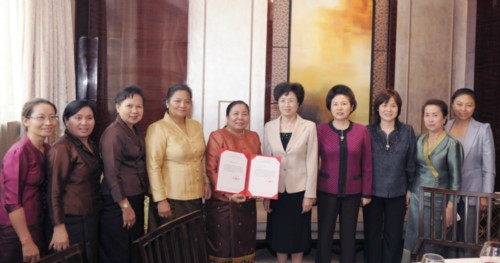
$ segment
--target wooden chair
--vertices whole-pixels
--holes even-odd
[[[479,193],[475,193],[451,190],[422,187],[419,194],[419,239],[416,243],[412,251],[412,261],[419,261],[423,253],[423,249],[426,244],[432,244],[446,247],[468,249],[479,252],[485,240],[492,240],[492,227],[493,226],[492,220],[494,208],[498,208],[498,202],[500,199],[500,194]],[[453,206],[453,225],[445,231],[441,231],[441,236],[436,236],[436,227],[440,224],[441,229],[447,229],[445,225],[445,220],[436,220],[436,218],[445,218],[446,210],[446,205],[449,200],[458,200],[461,198],[465,204],[465,212],[461,219],[466,230],[469,224],[471,224],[472,218],[467,218],[469,203],[474,200],[476,201],[476,208],[474,212],[476,234],[470,242],[471,237],[467,237],[467,231],[464,231],[466,241],[457,241],[457,206]],[[424,221],[426,217],[424,206],[424,196],[430,196],[430,236],[425,236]],[[486,211],[480,211],[479,202],[480,198],[487,198],[488,202],[488,207]],[[498,230],[494,239],[500,238]],[[443,204],[440,207],[435,204],[439,201]],[[437,212],[441,216],[435,216]],[[497,226],[500,222],[494,222]],[[480,228],[483,230],[481,234]]]
[[[83,256],[84,251],[83,246],[80,244],[76,244],[62,251],[54,253],[42,258],[37,262],[40,263],[83,263],[84,261],[84,254]]]
[[[134,241],[134,245],[139,252],[143,263],[192,263],[190,262],[203,263],[208,262],[208,256],[206,248],[206,238],[202,215],[202,212],[198,210],[167,223],[161,226],[150,233]]]

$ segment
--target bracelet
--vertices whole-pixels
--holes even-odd
[[[20,239],[20,243],[24,246],[31,238],[31,235],[27,235],[24,239]]]

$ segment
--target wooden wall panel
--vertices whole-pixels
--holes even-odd
[[[95,137],[96,139],[116,116],[114,102],[114,98],[117,92],[124,87],[132,85],[137,85],[143,88],[146,97],[144,119],[139,125],[143,135],[149,124],[163,117],[164,112],[162,101],[169,86],[176,83],[185,83],[187,72],[187,47],[188,13],[189,1],[181,0],[150,0],[146,1],[134,0],[109,0],[103,1],[89,0],[89,19],[88,23],[90,36],[98,36],[100,40],[99,76],[97,105],[98,113]]]

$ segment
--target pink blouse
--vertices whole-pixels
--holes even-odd
[[[42,219],[42,200],[43,196],[41,188],[45,180],[45,162],[46,156],[33,145],[27,136],[11,147],[4,157],[2,169],[0,176],[0,225],[5,226],[10,226],[11,224],[8,214],[24,206],[27,223],[29,225],[40,223]],[[49,152],[50,146],[44,143],[45,152]]]

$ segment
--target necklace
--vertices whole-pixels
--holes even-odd
[[[390,147],[389,140],[389,135],[387,135],[386,140],[386,150],[388,151]]]
[[[340,127],[337,127],[338,126],[342,126],[342,127],[346,126],[345,123],[339,124],[337,122],[337,126],[335,124],[333,120],[331,124],[335,130],[340,132],[340,137],[339,137],[341,142],[343,142],[345,138],[344,134],[344,130],[345,130],[349,129],[350,125],[350,122],[347,122],[347,127],[343,128],[345,129],[340,129]]]
[[[385,146],[387,151],[388,151],[390,147],[389,140],[389,134],[393,132],[395,128],[394,124],[391,125],[391,124],[382,125],[382,122],[380,125],[380,128],[386,136],[386,144]]]

